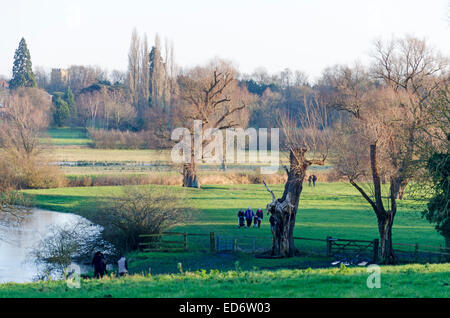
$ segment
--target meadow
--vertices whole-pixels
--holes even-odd
[[[46,137],[40,139],[46,146],[45,153],[49,161],[64,164],[62,168],[66,175],[86,175],[132,173],[146,173],[154,171],[163,171],[167,172],[176,168],[171,165],[171,149],[100,149],[92,148],[92,141],[85,129],[69,128],[48,129]],[[244,163],[228,164],[227,168],[235,171],[254,170],[266,164],[262,162]],[[201,164],[199,169],[210,170],[220,170],[222,165],[213,163],[211,164]],[[288,157],[286,152],[280,151],[280,158],[281,162],[280,165],[288,163]],[[247,150],[244,155],[249,158],[249,153]],[[328,166],[318,168],[321,170],[329,168]]]
[[[321,241],[295,240],[299,254],[292,258],[282,259],[261,258],[242,251],[234,253],[213,253],[209,251],[209,237],[204,239],[189,239],[187,251],[167,252],[146,252],[136,251],[127,254],[131,276],[119,279],[110,277],[100,280],[82,279],[82,289],[68,289],[63,281],[0,285],[0,297],[239,297],[246,295],[253,297],[449,297],[448,276],[450,264],[414,264],[382,267],[382,289],[368,289],[366,285],[367,273],[364,267],[331,266],[333,258],[325,256],[326,243]],[[271,240],[270,226],[266,215],[260,228],[237,228],[237,211],[248,207],[264,209],[271,200],[271,196],[262,184],[203,184],[201,189],[183,188],[178,185],[152,185],[139,185],[155,192],[173,193],[183,197],[185,206],[196,210],[187,222],[170,229],[170,231],[203,234],[214,232],[216,237],[232,237],[242,244],[258,238],[256,246],[268,250]],[[328,236],[344,239],[372,240],[378,237],[377,221],[374,213],[358,192],[346,182],[319,182],[315,188],[304,184],[296,221],[295,236],[323,240]],[[36,207],[49,210],[87,215],[101,208],[102,202],[108,201],[121,194],[127,186],[91,186],[53,189],[27,190],[23,191]],[[63,131],[49,131],[53,139],[58,139],[51,148],[52,160],[59,161],[77,160],[134,163],[150,159],[166,163],[167,152],[148,150],[104,150],[88,148],[89,139],[73,130]],[[421,215],[425,203],[408,197],[400,202],[393,230],[393,243],[443,246],[444,240]],[[126,170],[121,165],[102,168],[87,165],[74,167],[64,167],[67,176],[85,176],[145,174],[149,171]],[[270,184],[277,197],[283,193],[284,184]],[[177,172],[157,171],[158,175],[163,178],[173,177]],[[201,174],[215,175],[214,171],[205,171]]]
[[[372,239],[378,237],[376,218],[373,212],[356,190],[350,185],[346,183],[320,183],[315,187],[305,186],[302,194],[297,217],[295,235],[316,238],[323,238],[330,236],[349,238]],[[235,235],[258,235],[262,233],[270,235],[268,220],[264,220],[261,229],[237,229],[237,213],[239,209],[245,209],[249,206],[254,209],[264,208],[271,201],[271,197],[263,185],[205,185],[200,189],[183,188],[179,186],[146,185],[155,191],[182,193],[186,199],[186,204],[198,209],[198,212],[190,222],[173,230],[203,233],[215,232],[220,233],[231,233]],[[99,201],[105,200],[121,193],[124,187],[86,187],[33,190],[24,190],[34,201],[37,207],[56,211],[78,213],[91,209],[95,209]],[[400,208],[395,220],[394,231],[394,240],[402,243],[420,241],[426,241],[431,245],[442,244],[443,240],[429,223],[421,217],[422,203],[407,199],[400,202]],[[281,196],[284,185],[270,185],[277,196]]]
[[[240,244],[247,242],[254,237],[266,238],[256,242],[267,248],[270,247],[271,237],[267,215],[263,221],[261,228],[237,228],[237,211],[248,207],[265,209],[266,204],[272,199],[263,185],[206,185],[201,189],[187,189],[177,186],[145,185],[154,191],[173,192],[184,196],[186,207],[195,207],[197,211],[186,224],[175,227],[170,231],[206,234],[214,232],[216,236],[231,237],[236,238]],[[306,186],[302,194],[296,223],[295,236],[320,239],[324,239],[328,236],[345,239],[373,240],[378,237],[376,217],[369,207],[351,185],[344,183],[319,183],[316,188]],[[129,255],[131,273],[147,273],[150,267],[153,274],[173,273],[177,272],[177,264],[181,262],[186,270],[212,269],[231,270],[237,261],[244,270],[251,270],[254,266],[265,269],[321,267],[329,267],[332,260],[324,256],[326,243],[313,241],[296,241],[296,246],[303,255],[290,259],[272,260],[257,258],[250,254],[242,253],[220,256],[207,252],[209,248],[208,238],[193,240],[189,239],[188,252],[164,253],[148,253],[134,252]],[[94,211],[100,206],[102,201],[107,200],[121,193],[125,187],[82,187],[24,191],[34,202],[37,207],[45,209],[82,214]],[[396,218],[393,233],[394,243],[413,244],[436,246],[444,245],[443,239],[426,220],[421,217],[422,203],[412,200],[405,200],[400,203],[400,208]],[[283,185],[270,185],[278,196],[282,194]]]
[[[450,264],[436,264],[434,265],[419,265],[385,266],[381,267],[380,288],[371,289],[367,287],[368,274],[365,268],[348,268],[344,267],[329,269],[280,270],[270,271],[262,270],[244,271],[236,270],[223,272],[219,271],[208,271],[185,272],[169,275],[136,275],[120,278],[114,278],[106,277],[101,280],[82,279],[80,283],[80,288],[68,288],[65,281],[56,281],[21,284],[0,284],[0,298],[12,297],[99,298],[167,297],[176,298],[200,298],[204,297],[215,298],[243,298],[247,297],[256,298],[262,297],[266,298],[279,297],[284,298],[317,297],[362,297],[366,298],[395,297],[439,297],[446,298],[450,297],[449,276]]]

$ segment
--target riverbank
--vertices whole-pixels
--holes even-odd
[[[244,297],[280,297],[284,298],[295,297],[365,297],[369,298],[388,297],[425,297],[446,298],[450,297],[450,263],[445,264],[388,266],[381,266],[380,287],[371,289],[367,287],[367,280],[370,274],[365,268],[345,268],[262,271],[228,271],[224,272],[214,271],[209,272],[203,271],[179,273],[180,274],[147,276],[137,275],[121,278],[114,278],[108,277],[101,280],[81,280],[79,289],[75,288],[69,288],[65,281],[56,281],[19,284],[10,283],[0,285],[0,298],[15,297],[40,298],[51,297],[100,298],[126,298],[147,297],[176,298],[181,297],[194,298],[213,297],[211,298]]]

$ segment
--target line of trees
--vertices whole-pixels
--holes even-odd
[[[215,60],[203,66],[181,69],[175,66],[173,46],[166,42],[164,51],[157,35],[151,50],[145,35],[141,38],[135,29],[132,34],[127,72],[112,72],[109,79],[99,68],[83,67],[70,67],[67,87],[45,87],[53,96],[51,106],[47,108],[40,105],[39,111],[51,118],[56,125],[82,125],[90,128],[94,137],[108,134],[95,134],[93,130],[98,129],[144,133],[146,137],[164,147],[170,146],[170,133],[173,127],[187,127],[194,137],[194,120],[202,123],[202,133],[209,128],[221,129],[237,127],[282,127],[284,146],[290,153],[290,167],[286,169],[288,179],[283,197],[277,200],[274,196],[269,209],[278,221],[274,253],[283,256],[292,256],[295,251],[292,238],[304,178],[309,165],[324,164],[330,151],[330,160],[341,177],[345,178],[361,195],[373,210],[377,219],[383,258],[388,263],[395,262],[392,233],[399,200],[403,199],[408,184],[420,181],[434,186],[435,199],[442,200],[442,165],[432,158],[444,158],[448,148],[448,108],[449,62],[447,57],[430,48],[425,41],[412,37],[396,38],[386,42],[376,41],[370,66],[356,65],[352,67],[340,65],[327,68],[317,82],[312,84],[302,72],[286,70],[274,77],[261,69],[250,75],[240,75],[232,63],[222,60]],[[36,105],[31,101],[40,90],[32,87],[45,81],[45,76],[32,74],[30,54],[23,39],[17,52],[11,83],[13,92],[8,100],[10,105]],[[435,205],[428,208],[426,217],[446,235],[448,205],[442,210]],[[189,187],[199,187],[193,151],[191,161],[182,167],[183,185]],[[8,125],[14,123],[14,114],[10,113]],[[14,148],[4,140],[4,147]],[[26,152],[30,145],[24,144],[22,148]]]
[[[335,122],[329,140],[333,139],[333,154],[331,161],[338,173],[356,189],[372,208],[377,219],[383,260],[387,263],[394,263],[396,259],[393,247],[392,229],[398,208],[397,199],[403,199],[407,184],[419,180],[429,183],[432,178],[434,185],[434,196],[425,214],[430,221],[437,224],[437,229],[448,238],[448,190],[442,190],[447,186],[445,170],[448,150],[449,105],[447,96],[449,81],[449,60],[427,46],[425,41],[410,37],[394,39],[388,42],[376,42],[372,65],[368,68],[358,65],[352,68],[345,66],[337,66],[326,70],[316,88],[320,93],[320,99],[327,107],[345,114],[340,121]],[[326,132],[326,125],[321,128],[308,122],[302,128],[297,122],[283,122],[287,146],[290,151],[290,168],[283,198],[277,200],[272,192],[273,201],[267,207],[277,221],[273,250],[279,256],[293,256],[293,229],[306,168],[310,165],[323,162],[307,159],[306,153],[320,151],[323,144],[304,139],[308,134],[300,130],[309,127],[318,134]],[[291,138],[299,131],[303,138]],[[428,150],[424,145],[432,145]]]

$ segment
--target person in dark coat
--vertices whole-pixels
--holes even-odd
[[[308,181],[308,186],[311,186],[312,178],[311,174],[310,176],[309,174]]]
[[[317,176],[315,175],[312,176],[313,186],[315,187],[316,186]]]
[[[269,220],[271,227],[272,234],[274,235],[276,230],[275,225],[275,219],[273,215],[271,215]]]
[[[261,228],[260,227],[263,217],[263,211],[262,209],[258,209],[255,216],[255,227]]]
[[[238,228],[244,227],[245,225],[245,215],[243,210],[241,209],[240,209],[237,216],[238,216]]]
[[[252,209],[249,206],[248,208],[245,212],[245,218],[247,222],[247,227],[251,227],[252,222],[254,217],[254,213]]]
[[[94,266],[94,277],[97,278],[102,278],[107,271],[106,268],[106,260],[104,256],[104,254],[99,251],[97,251],[94,256],[92,262],[92,266]]]

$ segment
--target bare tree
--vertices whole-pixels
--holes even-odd
[[[103,107],[105,99],[105,94],[104,92],[105,88],[102,88],[102,90],[88,91],[78,95],[77,100],[77,105],[79,108],[79,113],[83,118],[85,125],[86,126],[90,125],[93,129],[95,127],[97,118],[99,114]]]
[[[404,105],[405,116],[409,117],[407,123],[408,127],[404,127],[405,130],[403,143],[405,144],[404,161],[405,165],[399,168],[403,170],[403,176],[400,182],[399,191],[396,193],[397,199],[403,199],[404,193],[409,180],[414,177],[414,173],[417,169],[412,164],[418,138],[421,130],[427,122],[427,118],[430,113],[430,99],[440,87],[445,78],[444,74],[448,71],[449,63],[448,58],[433,50],[428,46],[425,41],[412,37],[408,36],[404,38],[396,38],[386,43],[378,40],[375,44],[375,49],[374,56],[375,62],[371,71],[373,77],[380,81],[385,85],[392,88],[396,92],[401,92],[409,94],[409,102]],[[411,168],[409,170],[406,164]]]
[[[103,80],[107,78],[105,71],[98,67],[87,66],[77,65],[73,65],[68,69],[69,77],[69,81],[68,86],[70,86],[73,91],[77,94],[84,88],[88,87],[94,84],[100,80]]]
[[[159,193],[148,188],[136,187],[132,187],[125,190],[123,194],[99,209],[99,211],[92,212],[91,219],[96,223],[104,227],[103,237],[114,245],[119,251],[127,251],[139,249],[139,244],[142,240],[139,236],[142,234],[158,234],[173,226],[182,224],[188,218],[191,211],[185,207],[185,199],[181,194]]]
[[[125,93],[121,90],[114,90],[107,95],[105,100],[105,104],[108,109],[108,117],[112,124],[115,129],[120,129],[123,125],[127,123],[131,123],[136,117],[136,112],[130,103]]]
[[[140,57],[140,42],[138,34],[135,28],[132,33],[132,37],[128,57],[128,80],[127,82],[129,90],[131,102],[133,106],[137,107],[139,100],[139,85],[140,63],[139,61]]]
[[[150,79],[151,83],[150,87],[152,106],[162,110],[166,112],[166,100],[165,93],[167,73],[166,66],[163,59],[161,48],[161,42],[158,33],[155,37],[155,42],[150,54]]]
[[[312,102],[307,104],[308,106],[305,112],[300,119],[301,127],[298,127],[298,121],[286,115],[281,115],[279,121],[284,133],[286,147],[289,149],[289,157],[290,167],[285,169],[288,177],[282,198],[276,199],[275,195],[264,182],[265,186],[272,196],[272,202],[267,205],[268,214],[272,214],[275,224],[273,232],[272,256],[283,257],[291,257],[295,255],[294,236],[295,223],[300,197],[303,187],[303,182],[308,168],[312,165],[324,165],[326,159],[328,154],[329,142],[329,132],[327,126],[327,112],[317,98]]]
[[[51,97],[44,91],[34,88],[19,88],[6,97],[5,102],[4,115],[0,123],[0,191],[7,191],[12,189],[33,188],[41,188],[62,185],[63,179],[58,167],[49,165],[43,153],[39,139],[43,134],[48,125],[49,119],[49,112],[51,105]]]
[[[124,85],[126,82],[127,77],[127,73],[119,70],[113,70],[110,75],[111,81],[114,85],[118,84],[120,85]]]
[[[34,247],[29,253],[39,270],[37,279],[59,279],[63,278],[67,268],[73,262],[80,264],[90,264],[91,258],[94,253],[99,250],[103,251],[108,256],[114,256],[115,251],[113,246],[103,240],[101,235],[102,231],[101,226],[97,226],[86,220],[81,220],[73,224],[54,225],[47,228],[46,234]]]
[[[5,109],[4,114],[6,120],[0,122],[0,140],[2,148],[6,148],[12,151],[29,156],[33,155],[38,150],[39,138],[43,131],[49,124],[49,116],[51,104],[51,96],[44,91],[39,89],[29,88],[19,88],[6,97],[4,101]]]
[[[40,66],[36,66],[34,72],[36,79],[37,87],[42,89],[46,89],[50,83],[50,75],[44,67]]]
[[[425,132],[433,130],[429,120],[430,113],[430,100],[445,79],[445,74],[448,69],[448,60],[427,47],[424,41],[409,37],[401,39],[394,39],[388,43],[376,42],[373,65],[369,73],[358,67],[352,69],[344,67],[324,76],[325,92],[324,96],[331,107],[351,114],[346,130],[337,142],[338,155],[336,161],[337,168],[361,194],[371,206],[377,217],[384,263],[393,263],[396,259],[392,246],[392,229],[397,209],[397,199],[402,199],[409,180],[415,177],[424,167],[424,162],[418,159],[420,142]],[[387,194],[383,195],[382,181],[389,181],[389,189]],[[366,182],[370,180],[370,190],[364,189],[360,181]],[[341,144],[347,140],[350,145]],[[355,162],[353,166],[347,162]],[[369,74],[363,76],[357,74]]]
[[[237,97],[235,93],[239,88],[235,79],[235,70],[230,64],[223,61],[216,61],[205,67],[197,67],[179,76],[178,81],[181,98],[185,104],[184,108],[186,121],[201,121],[202,125],[202,136],[206,129],[211,128],[221,130],[237,126],[237,120],[239,113],[245,109],[249,101],[250,96],[245,94]],[[191,162],[184,165],[183,170],[183,186],[188,187],[199,187],[196,160],[194,153],[194,133],[191,141],[192,145]]]
[[[142,114],[149,105],[150,83],[150,52],[149,52],[147,36],[145,34],[141,45],[141,51],[140,56],[141,58],[140,63],[139,90],[139,104],[140,114]]]

